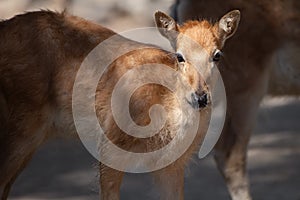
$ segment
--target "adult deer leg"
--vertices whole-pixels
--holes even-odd
[[[101,200],[119,200],[120,198],[120,188],[124,173],[124,172],[119,171],[111,168],[101,163],[100,166],[100,178],[101,196]]]
[[[217,144],[215,148],[215,158],[217,165],[225,180],[231,196],[233,200],[251,200],[248,178],[247,177],[247,149],[251,133],[253,129],[256,119],[256,114],[258,110],[259,104],[261,98],[259,98],[254,102],[250,100],[247,102],[244,97],[240,99],[237,97],[237,101],[232,102],[232,105],[241,105],[239,106],[229,106],[229,113],[226,120],[224,129],[220,139]]]
[[[4,186],[1,198],[1,200],[6,200],[8,197],[12,186],[15,181],[19,175],[24,169],[27,165],[30,160],[31,160],[33,153],[32,153],[24,159],[23,160],[23,164],[21,164],[19,168],[16,170],[14,174],[11,178]]]

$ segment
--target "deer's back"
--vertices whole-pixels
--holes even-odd
[[[1,137],[6,137],[16,131],[23,131],[20,127],[31,126],[36,123],[28,119],[35,119],[42,123],[47,120],[50,121],[56,117],[60,121],[59,116],[50,115],[64,108],[66,112],[71,112],[71,100],[72,88],[76,73],[84,57],[99,43],[115,33],[105,28],[82,19],[62,13],[57,13],[49,11],[40,11],[20,15],[0,23],[0,112],[0,124]]]

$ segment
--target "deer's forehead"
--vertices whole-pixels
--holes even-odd
[[[190,21],[186,23],[181,27],[180,28],[180,32],[185,38],[185,36],[192,39],[194,41],[202,48],[209,52],[213,51],[216,47],[218,43],[217,44],[216,31],[214,27],[214,26],[207,21],[200,21],[202,22],[196,21]]]

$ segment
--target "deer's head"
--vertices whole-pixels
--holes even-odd
[[[191,85],[192,91],[187,96],[187,101],[194,107],[199,109],[206,106],[210,100],[210,96],[206,82],[211,87],[213,87],[213,70],[217,65],[222,55],[222,49],[227,39],[234,35],[237,29],[240,19],[240,12],[237,10],[233,10],[222,17],[218,22],[213,24],[205,20],[199,21],[198,20],[192,21],[188,21],[182,25],[177,24],[173,18],[162,12],[158,11],[155,14],[155,20],[160,34],[168,39],[176,54],[181,75]]]

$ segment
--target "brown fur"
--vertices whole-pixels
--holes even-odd
[[[202,0],[177,0],[172,9],[173,15],[180,23],[193,19],[199,19],[206,18],[217,19],[225,12],[231,9],[239,9],[242,14],[242,18],[239,30],[237,31],[235,40],[229,41],[225,48],[225,56],[219,67],[226,89],[228,106],[226,123],[221,137],[215,149],[215,158],[219,168],[225,179],[233,200],[247,200],[251,199],[249,192],[249,186],[246,174],[246,162],[247,146],[250,135],[253,129],[259,104],[264,94],[268,92],[273,95],[300,95],[300,84],[299,80],[300,74],[299,66],[300,32],[300,5],[298,0],[286,1],[277,0],[275,1],[261,0],[245,1],[228,0],[230,1],[214,0],[210,1]]]
[[[72,92],[76,74],[82,61],[95,46],[116,33],[99,25],[90,22],[64,13],[60,14],[48,11],[40,11],[17,16],[11,19],[0,23],[0,56],[0,149],[0,191],[2,191],[2,200],[7,199],[11,186],[18,175],[30,160],[36,149],[48,139],[54,136],[67,136],[76,135],[72,113]],[[189,112],[194,109],[185,99],[193,93],[209,93],[209,89],[204,80],[196,71],[195,67],[188,60],[184,63],[178,63],[174,53],[167,52],[156,47],[135,42],[119,36],[117,47],[135,46],[139,49],[121,56],[111,64],[97,85],[95,100],[97,117],[109,139],[116,145],[126,150],[134,152],[146,152],[158,149],[171,141],[178,130],[183,131],[185,126],[190,123]],[[130,113],[134,121],[140,125],[147,125],[150,121],[148,114],[150,107],[156,103],[164,105],[167,112],[167,122],[160,132],[154,136],[146,139],[133,138],[120,130],[113,119],[110,101],[112,92],[117,81],[129,70],[150,63],[162,63],[179,72],[176,78],[176,90],[174,94],[164,87],[153,84],[145,85],[134,92],[130,102]],[[162,191],[161,199],[183,199],[183,179],[184,167],[191,155],[202,141],[206,131],[210,114],[210,107],[201,111],[198,133],[191,146],[180,158],[170,165],[153,173]],[[202,37],[197,36],[197,42],[203,46],[210,57],[213,49],[224,42],[216,36],[216,25],[205,22],[191,22],[181,27],[179,31],[191,34],[195,31],[203,33]],[[101,195],[104,200],[119,199],[119,191],[123,173],[100,163],[100,175]],[[178,37],[176,46],[188,52],[189,46],[184,47],[183,42]],[[180,97],[181,104],[185,107],[180,112],[183,120],[177,117],[177,113],[180,109],[176,94]],[[83,85],[89,88],[89,80],[84,80]],[[126,165],[126,158],[119,162]],[[199,63],[205,66],[209,63]],[[109,52],[102,52],[111,56]],[[164,16],[161,12],[159,16]]]

